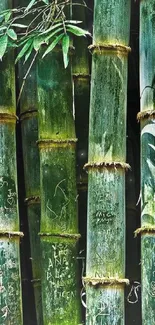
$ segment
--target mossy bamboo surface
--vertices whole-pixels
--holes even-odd
[[[125,324],[124,315],[124,285],[129,282],[125,279],[125,171],[127,167],[126,163],[126,104],[127,82],[127,64],[129,32],[130,8],[130,1],[119,0],[119,1],[96,0],[94,3],[94,38],[92,48],[92,65],[91,88],[90,111],[89,138],[89,161],[86,166],[89,172],[88,181],[88,214],[87,237],[87,255],[86,276],[85,280],[86,286],[87,307],[86,322],[87,325],[119,325]]]
[[[75,51],[73,57],[72,71],[74,80],[74,95],[75,115],[75,119],[76,135],[78,139],[77,146],[77,176],[78,188],[82,190],[87,190],[87,174],[83,167],[87,161],[88,157],[88,135],[89,113],[90,89],[90,80],[89,57],[88,42],[88,38],[80,37],[74,37],[74,43]],[[81,5],[73,5],[73,19],[78,20],[84,22],[80,26],[85,29],[87,29],[86,22],[86,7],[83,6],[83,1],[79,1]],[[75,0],[73,3],[77,3]]]
[[[75,145],[76,143],[73,116],[73,97],[71,71],[71,67],[64,69],[63,65],[62,54],[59,48],[43,60],[40,59],[38,65],[38,94],[39,116],[39,135],[41,186],[41,231],[40,229],[42,252],[42,285],[43,317],[44,325],[68,325],[70,324],[75,325],[80,324],[81,316],[78,283],[77,242],[79,237],[78,232],[77,207],[76,177],[75,174]]]
[[[19,231],[19,224],[17,184],[16,152],[15,130],[16,122],[15,78],[13,58],[12,53],[6,55],[2,62],[0,64],[0,86],[1,90],[0,95],[0,213],[0,274],[0,324],[4,325],[7,324],[17,325],[15,324],[23,325],[22,316],[22,303],[21,292],[20,269],[20,255],[19,250],[20,238],[22,235]],[[2,1],[0,4],[0,11],[10,8],[11,2],[9,1]]]
[[[141,105],[141,112],[138,116],[141,122],[141,228],[141,268],[142,290],[142,325],[155,324],[155,310],[154,306],[155,292],[154,288],[155,278],[155,274],[154,270],[155,264],[155,202],[155,180],[154,176],[155,146],[155,90],[154,88],[155,72],[154,68],[155,64],[155,15],[154,17],[155,1],[141,1],[140,4],[140,83]]]
[[[41,267],[40,262],[41,258],[40,249],[40,238],[38,234],[40,230],[40,217],[41,213],[40,206],[40,171],[39,152],[37,144],[38,136],[38,115],[37,108],[38,104],[37,99],[37,89],[36,66],[35,62],[26,81],[22,94],[20,101],[20,115],[22,134],[22,144],[23,148],[24,168],[25,190],[26,197],[24,202],[27,206],[27,212],[29,229],[30,243],[31,256],[32,270],[32,277],[33,275],[32,283],[33,283],[37,317],[38,325],[43,323],[42,316],[41,286]],[[28,67],[27,63],[24,67],[21,62],[19,68],[20,81],[22,84],[22,79],[26,73]]]

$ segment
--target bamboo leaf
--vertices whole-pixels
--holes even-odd
[[[53,25],[49,28],[40,34],[41,35],[46,34],[56,28],[62,25],[62,21],[61,23],[56,23],[58,24]]]
[[[25,56],[25,57],[24,63],[26,63],[26,62],[30,56],[34,48],[33,43],[32,43],[27,52]]]
[[[24,55],[27,51],[31,45],[33,41],[32,38],[28,40],[19,53],[15,61],[16,64]]]
[[[64,35],[64,33],[61,34],[57,37],[56,38],[50,45],[45,52],[42,57],[43,58],[50,52],[51,52],[62,38]]]
[[[7,32],[7,34],[11,39],[16,40],[17,40],[17,36],[16,32],[12,29],[8,29]]]
[[[61,27],[59,28],[55,31],[53,32],[45,38],[45,42],[46,42],[56,34],[64,29],[62,28],[64,27]]]
[[[66,36],[65,34],[62,40],[62,44],[63,58],[65,70],[67,68],[69,61],[68,53],[69,51],[70,40],[69,35],[66,34]]]
[[[33,6],[36,2],[36,0],[31,0],[27,7],[26,6],[25,12],[29,11]]]
[[[41,45],[46,42],[45,41],[44,39],[46,38],[42,36],[38,36],[36,37],[35,37],[33,42],[33,46],[36,52],[37,51],[39,50]]]
[[[77,26],[74,26],[69,24],[67,25],[66,26],[66,30],[76,35],[77,36],[83,36],[88,35],[90,36],[91,34],[87,31]]]
[[[72,24],[78,24],[82,23],[82,21],[70,20],[65,20],[65,24],[69,23]]]
[[[22,28],[27,28],[29,26],[25,25],[16,23],[14,23],[10,26]]]
[[[12,11],[11,10],[9,11],[5,14],[5,22],[8,22],[12,14]]]
[[[44,3],[48,5],[49,4],[49,0],[42,0]]]
[[[1,61],[6,51],[8,42],[8,37],[6,34],[0,37],[0,59]]]

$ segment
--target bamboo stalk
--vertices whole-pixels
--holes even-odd
[[[25,193],[26,194],[25,203],[27,206],[27,213],[29,229],[30,243],[31,254],[32,274],[32,281],[34,289],[35,302],[36,308],[36,312],[38,325],[43,323],[42,318],[41,284],[41,268],[40,261],[41,257],[40,252],[40,238],[38,234],[40,230],[40,174],[39,155],[39,152],[37,144],[38,136],[38,115],[37,108],[38,104],[37,99],[37,89],[36,66],[35,62],[28,77],[25,84],[20,101],[20,117],[22,133],[22,142],[24,162]],[[23,67],[23,63],[19,63],[19,72],[21,85],[23,80],[22,76],[24,76],[27,69],[27,65]]]
[[[125,323],[124,314],[124,285],[129,282],[125,277],[125,170],[129,167],[126,163],[126,104],[127,82],[127,58],[129,50],[128,45],[129,35],[130,1],[118,1],[116,2],[96,0],[94,4],[94,34],[93,45],[91,46],[92,54],[92,67],[91,88],[90,111],[89,138],[89,161],[86,167],[88,170],[88,214],[87,237],[87,255],[86,276],[84,279],[86,286],[87,305],[86,324],[96,325],[97,324],[116,325]]]
[[[0,86],[1,90],[0,95],[0,212],[0,261],[0,323],[2,324],[23,325],[22,316],[22,306],[20,272],[20,253],[19,251],[20,239],[23,235],[19,230],[19,224],[17,184],[16,148],[15,132],[16,120],[15,78],[14,63],[12,59],[13,53],[11,52],[6,55],[2,62],[0,62]],[[2,1],[0,4],[0,11],[10,8],[11,2],[9,1]]]
[[[88,179],[86,171],[82,168],[87,161],[88,157],[88,135],[89,113],[90,86],[90,76],[89,61],[88,40],[87,38],[75,37],[74,40],[75,54],[74,52],[73,59],[72,70],[74,82],[74,95],[75,117],[75,122],[76,134],[78,139],[77,148],[76,153],[77,151],[77,174],[78,190],[87,190],[87,185]],[[86,22],[86,7],[82,6],[83,2],[82,0],[77,2],[82,5],[78,5],[73,6],[73,19],[77,20],[82,21],[82,25],[80,25],[82,28],[87,29]],[[77,4],[76,0],[72,2]]]
[[[40,238],[38,234],[40,230],[40,217],[41,213],[40,208],[40,171],[39,152],[37,144],[38,136],[38,107],[37,88],[37,84],[36,61],[34,61],[30,71],[29,70],[29,66],[33,59],[32,55],[29,60],[25,65],[22,60],[18,65],[19,69],[19,76],[20,90],[22,90],[20,100],[20,116],[22,135],[23,158],[24,162],[25,193],[26,197],[25,199],[25,203],[27,206],[27,213],[29,230],[30,242],[31,257],[32,271],[32,282],[34,290],[35,302],[37,321],[38,325],[43,324],[42,313],[41,284],[41,268],[40,261],[41,257],[40,250]],[[23,6],[27,6],[30,0],[17,0],[17,5]],[[28,25],[31,19],[28,15],[28,17],[24,18],[24,23]],[[23,84],[24,79],[26,74],[27,76],[25,83]]]
[[[71,324],[75,325],[80,324],[81,317],[78,276],[77,249],[77,242],[79,238],[78,230],[77,209],[77,198],[75,168],[75,146],[76,142],[73,117],[73,106],[71,70],[70,66],[65,70],[63,66],[62,53],[58,49],[43,60],[41,58],[38,63],[38,93],[39,115],[39,136],[41,184],[41,228],[40,232],[42,251],[42,289],[43,315],[44,325],[56,324],[63,325]]]
[[[155,237],[154,233],[155,227],[155,206],[154,195],[155,191],[154,178],[154,161],[155,153],[154,155],[155,135],[154,129],[155,118],[155,112],[154,107],[155,103],[154,77],[155,51],[155,44],[154,37],[155,39],[154,24],[154,11],[155,1],[141,1],[140,6],[140,83],[141,105],[141,112],[137,115],[141,123],[141,228],[137,231],[141,233],[141,268],[142,290],[142,324],[155,324],[154,294],[154,288],[155,274],[154,270],[155,260]]]

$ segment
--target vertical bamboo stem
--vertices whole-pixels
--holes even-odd
[[[71,323],[74,325],[80,324],[81,316],[78,283],[77,242],[79,236],[78,232],[77,211],[77,199],[75,169],[75,146],[76,142],[73,117],[73,106],[71,70],[70,66],[66,69],[63,67],[62,54],[59,48],[43,60],[40,59],[38,65],[38,87],[39,121],[39,136],[41,183],[41,231],[40,231],[42,251],[42,281],[43,313],[44,325],[66,325]]]
[[[37,89],[36,66],[35,62],[28,77],[25,84],[20,101],[20,117],[22,133],[22,140],[24,163],[25,191],[26,196],[25,201],[26,206],[27,204],[27,212],[29,228],[30,242],[31,255],[32,269],[32,274],[33,278],[32,281],[34,289],[35,300],[36,308],[36,312],[38,324],[42,324],[42,312],[41,289],[41,267],[40,262],[41,258],[40,251],[40,238],[38,234],[40,230],[40,213],[41,215],[40,206],[40,171],[39,156],[39,152],[37,144],[38,136],[38,113],[37,108],[38,104],[37,99]],[[22,83],[23,78],[27,70],[27,65],[23,67],[23,63],[20,63],[19,68],[20,82]]]
[[[0,212],[0,261],[0,324],[23,325],[22,314],[21,281],[20,280],[20,251],[19,253],[20,237],[24,235],[19,232],[19,224],[17,184],[16,148],[15,132],[16,120],[15,78],[14,63],[12,59],[14,54],[11,52],[5,56],[5,57],[0,64],[0,90],[1,88],[0,97]],[[2,1],[0,4],[0,11],[10,8],[11,1]]]
[[[155,1],[152,0],[148,1],[141,1],[140,4],[140,83],[141,105],[141,111],[138,115],[138,118],[141,122],[141,228],[137,231],[141,233],[141,267],[142,289],[142,325],[155,324],[154,294],[155,268],[155,188],[154,178],[155,140],[155,100],[154,77],[155,53],[155,32],[154,28],[155,20],[154,15]]]
[[[124,313],[124,285],[129,282],[125,278],[125,170],[129,167],[126,163],[126,104],[127,82],[127,61],[129,33],[130,7],[130,1],[119,1],[95,0],[94,7],[94,36],[92,48],[92,67],[91,88],[90,111],[89,140],[89,162],[85,166],[88,170],[88,214],[87,237],[87,259],[85,283],[86,283],[87,303],[87,307],[86,324],[97,325],[125,324]]]

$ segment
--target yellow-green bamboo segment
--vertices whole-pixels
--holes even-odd
[[[122,0],[116,1],[102,0],[95,0],[94,5],[94,24],[93,45],[91,46],[92,56],[92,65],[89,132],[89,160],[85,167],[88,171],[88,213],[87,236],[87,253],[86,276],[84,279],[86,287],[86,303],[87,307],[86,314],[86,325],[99,325],[103,324],[110,325],[125,325],[124,306],[124,286],[129,282],[125,277],[125,172],[129,167],[126,161],[126,106],[127,84],[127,71],[129,32],[130,10],[130,0],[126,1]]]
[[[154,11],[155,5],[155,1],[152,0],[148,1],[140,1],[140,85],[141,107],[141,111],[138,115],[141,125],[141,227],[138,231],[141,235],[141,269],[142,291],[142,325],[155,324],[155,310],[154,306],[155,300],[155,293],[154,289],[155,277],[155,197],[155,173],[154,175],[155,167],[155,92],[154,78],[155,68],[155,28],[154,30],[155,20]]]
[[[42,290],[43,312],[43,324],[46,325],[75,325],[80,324],[81,318],[80,301],[78,277],[77,248],[77,244],[79,237],[78,231],[77,208],[77,198],[75,168],[75,150],[76,142],[73,117],[73,96],[71,72],[71,66],[64,70],[62,54],[59,48],[44,59],[40,59],[38,65],[38,94],[39,116],[39,142],[40,154],[41,194],[41,228],[40,232],[42,252]]]
[[[16,141],[15,137],[16,117],[15,80],[15,75],[13,57],[13,53],[11,52],[6,55],[2,62],[0,62],[0,143],[0,324],[5,325],[3,324],[23,325],[21,289],[20,272],[20,253],[19,251],[20,239],[23,235],[19,231],[18,196],[17,191],[17,177],[16,154]],[[1,1],[0,6],[0,11],[10,8],[11,1]]]

